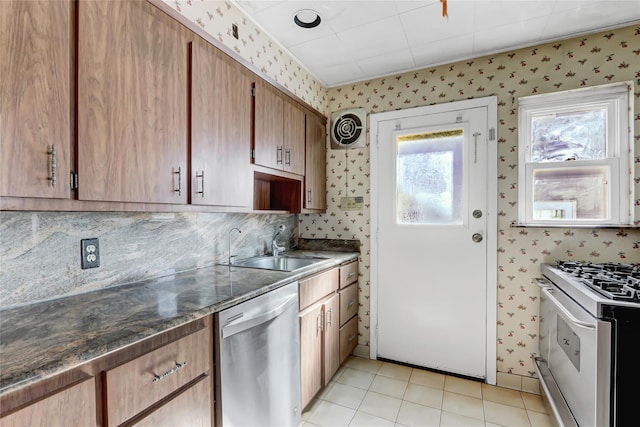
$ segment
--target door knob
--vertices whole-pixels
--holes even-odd
[[[476,233],[472,235],[472,240],[477,243],[481,242],[483,239],[483,238],[482,234],[478,233]]]

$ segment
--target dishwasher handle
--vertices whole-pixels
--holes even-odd
[[[294,294],[285,299],[283,303],[271,310],[246,319],[242,319],[242,315],[234,316],[238,321],[233,321],[229,323],[222,328],[222,338],[225,339],[241,332],[242,332],[269,321],[280,315],[284,312],[292,305],[297,302],[297,294]]]

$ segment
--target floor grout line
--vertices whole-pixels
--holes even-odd
[[[332,388],[337,384],[362,391],[364,395],[355,408],[338,403],[326,400],[327,395],[331,392],[331,388],[321,397],[317,397],[318,403],[325,402],[331,405],[335,405],[354,412],[349,419],[347,426],[351,424],[357,416],[358,412],[387,421],[391,423],[398,424],[398,419],[404,402],[439,411],[439,424],[442,424],[445,412],[458,416],[471,418],[484,423],[488,423],[485,402],[489,402],[510,407],[524,412],[527,421],[530,426],[533,425],[529,412],[550,416],[545,412],[540,412],[527,408],[523,396],[523,391],[514,390],[497,386],[498,388],[519,393],[519,395],[522,407],[514,406],[504,402],[485,399],[485,391],[481,384],[480,394],[480,398],[471,395],[445,389],[447,376],[445,373],[445,380],[441,388],[430,387],[419,383],[411,382],[414,370],[421,371],[416,368],[411,368],[408,381],[391,376],[378,373],[384,366],[385,361],[373,372],[372,370],[360,369],[356,366],[349,365],[347,362],[334,377],[327,386]],[[454,412],[444,410],[444,397],[445,392],[468,398],[477,399],[481,401],[483,421],[465,414]],[[368,393],[372,393],[389,398],[399,400],[400,404],[396,412],[393,420],[361,410],[363,404],[367,397]],[[410,384],[441,392],[442,396],[439,409],[431,406],[420,403],[410,401],[405,399]],[[396,380],[405,383],[404,390],[401,397],[396,397],[389,394],[371,389],[377,377]],[[339,380],[345,373],[345,369],[351,369],[358,372],[365,372],[373,377],[366,388],[356,386],[346,383],[339,382]],[[317,405],[308,416],[306,422],[310,425],[314,425],[308,420],[318,408]],[[534,393],[525,392],[530,394],[535,395]],[[431,372],[426,369],[425,372]]]

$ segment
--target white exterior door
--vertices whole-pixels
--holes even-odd
[[[494,235],[487,239],[489,202],[488,158],[489,114],[487,105],[469,108],[452,103],[447,112],[440,106],[406,110],[404,117],[391,117],[385,120],[383,112],[377,121],[372,119],[372,133],[377,133],[377,144],[372,147],[372,185],[375,189],[375,196],[372,200],[372,219],[377,231],[372,264],[376,266],[375,278],[377,309],[377,357],[479,378],[487,378],[488,354],[495,354],[495,350],[488,352],[488,307],[495,307],[495,302],[488,304],[487,243]]]

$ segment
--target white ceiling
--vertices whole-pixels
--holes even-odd
[[[439,0],[405,1],[370,0],[350,1],[328,0],[302,1],[232,0],[244,13],[310,71],[320,82],[329,87],[480,56],[640,22],[640,0],[617,1],[609,0],[590,1],[582,0],[510,0],[504,1],[482,0],[448,0],[448,18],[442,17],[442,6]],[[294,12],[306,8],[315,9],[322,16],[322,23],[314,29],[301,29],[293,23]]]

